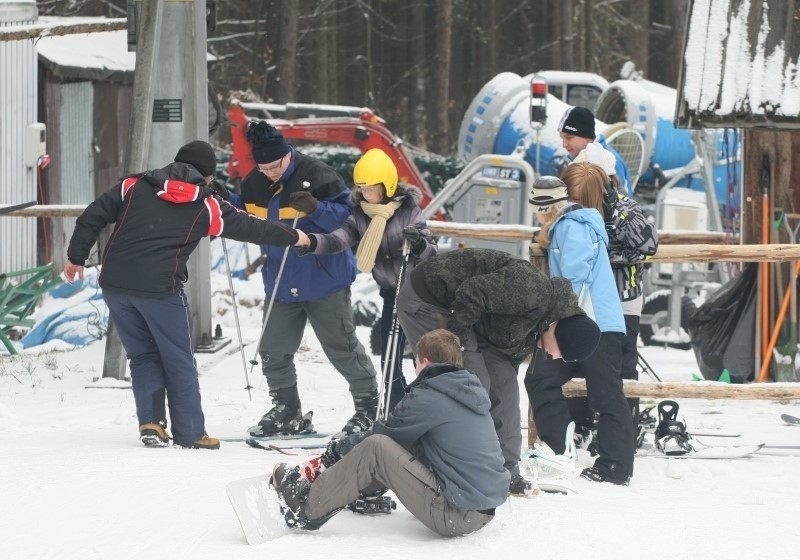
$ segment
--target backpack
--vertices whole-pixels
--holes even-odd
[[[642,295],[642,280],[643,266],[647,259],[656,253],[658,246],[658,236],[656,228],[648,221],[637,202],[614,189],[604,200],[604,218],[609,236],[609,256],[621,301],[630,301]]]

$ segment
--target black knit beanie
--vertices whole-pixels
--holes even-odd
[[[595,117],[591,110],[584,107],[570,107],[564,114],[558,126],[558,131],[575,136],[592,139],[596,138],[595,129]]]
[[[258,121],[256,122],[251,122],[247,134],[247,138],[251,145],[252,149],[252,154],[256,162],[260,164],[275,162],[290,152],[290,147],[286,142],[281,132],[264,121]]]
[[[200,172],[203,177],[213,176],[216,169],[216,156],[214,150],[207,142],[197,140],[189,143],[181,147],[175,157],[174,161],[188,164],[193,166]]]
[[[554,334],[563,360],[567,362],[578,362],[587,359],[597,348],[600,338],[600,331],[596,323],[586,315],[576,315],[557,321]]]

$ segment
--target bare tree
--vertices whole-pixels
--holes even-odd
[[[435,130],[433,138],[433,149],[439,153],[449,153],[451,149],[450,141],[449,112],[450,107],[449,88],[449,83],[451,60],[451,34],[452,0],[437,0],[436,7],[436,44],[432,78],[433,82],[434,97],[433,101]]]
[[[278,68],[278,90],[277,97],[279,101],[285,102],[295,100],[297,91],[296,84],[298,27],[299,7],[299,0],[284,0],[279,7],[279,43],[277,60]]]

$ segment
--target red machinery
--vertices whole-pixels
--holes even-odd
[[[280,114],[283,118],[267,118],[268,123],[281,131],[285,138],[324,143],[346,144],[356,147],[363,153],[373,148],[381,148],[395,163],[401,183],[417,186],[424,195],[420,205],[424,208],[433,199],[433,194],[405,149],[402,141],[385,126],[385,121],[373,113],[370,109],[335,105],[289,104],[284,105],[241,102],[234,100],[229,109],[233,153],[228,166],[228,173],[231,178],[244,178],[256,165],[252,157],[249,143],[246,137],[247,124],[250,119],[245,112],[260,110],[272,115]]]

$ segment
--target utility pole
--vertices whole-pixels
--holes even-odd
[[[171,162],[180,147],[193,140],[208,140],[208,114],[206,0],[128,0],[128,32],[129,50],[136,51],[132,108],[125,170],[126,174],[162,167]],[[195,346],[211,344],[210,264],[209,240],[205,237],[191,256],[188,265],[190,280],[186,287],[192,318],[192,335]],[[125,378],[125,356],[112,323],[106,343],[103,377]]]

